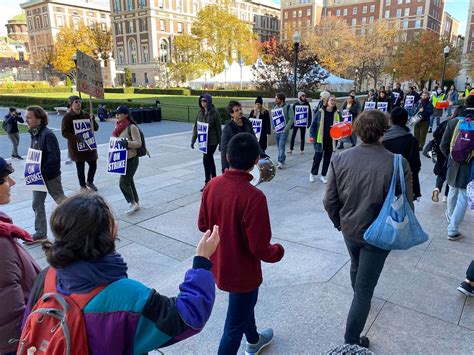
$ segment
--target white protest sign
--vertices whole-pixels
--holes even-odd
[[[283,132],[286,126],[285,118],[284,117],[283,108],[275,108],[277,109],[272,109],[271,113],[272,115],[272,120],[274,127],[276,133],[280,133]]]
[[[414,107],[414,104],[415,96],[411,95],[407,95],[405,99],[405,108],[410,109]]]
[[[383,112],[387,112],[388,110],[388,102],[378,102],[377,105],[377,109]]]
[[[297,105],[295,107],[295,121],[294,126],[297,127],[307,127],[307,125],[309,117],[309,106]]]
[[[365,102],[364,109],[365,111],[372,110],[376,108],[376,102]]]
[[[347,122],[352,123],[353,116],[352,115],[349,110],[343,110],[342,116],[343,120],[343,122]]]
[[[394,104],[396,105],[398,101],[400,94],[397,92],[392,92],[394,99]]]
[[[257,139],[259,142],[260,138],[262,129],[262,119],[256,118],[251,118],[249,119],[252,124],[253,129],[255,133]]]
[[[77,53],[77,81],[78,91],[85,93],[98,98],[104,99],[104,91],[101,67],[100,62],[82,52],[78,50]]]
[[[208,136],[209,123],[199,122],[198,120],[197,125],[197,132],[198,144],[198,148],[202,153],[207,154]]]
[[[96,141],[92,127],[92,123],[90,119],[79,119],[77,120],[73,120],[74,131],[76,136],[78,140],[77,145],[78,151],[82,151],[95,150],[97,149],[97,145]]]
[[[48,192],[47,188],[41,172],[42,151],[30,148],[29,148],[27,153],[27,157],[25,165],[24,176],[26,185],[30,188],[35,191]]]
[[[127,161],[128,153],[127,148],[120,144],[121,138],[110,137],[108,154],[107,171],[108,173],[115,174],[125,175],[127,168]]]

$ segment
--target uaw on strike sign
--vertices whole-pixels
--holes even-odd
[[[104,99],[104,91],[101,67],[100,62],[82,52],[78,50],[77,53],[77,76],[78,90],[83,93],[86,93],[94,97]]]

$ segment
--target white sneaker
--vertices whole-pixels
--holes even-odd
[[[291,155],[293,152],[294,151],[291,150],[287,151],[287,154]]]
[[[304,153],[304,151],[300,151],[300,155],[303,155]]]
[[[327,180],[325,176],[321,176],[320,179],[320,181],[324,184],[328,183],[327,182]]]
[[[278,169],[282,169],[283,167],[282,163],[278,162],[276,165],[276,166]]]
[[[314,174],[310,173],[309,180],[311,183],[315,182],[315,177],[316,179],[317,175],[312,175]]]
[[[139,204],[134,202],[135,203],[131,203],[128,210],[124,213],[128,214],[131,214],[139,210],[140,208]]]
[[[447,203],[447,196],[443,196],[442,198],[442,202],[445,203]]]

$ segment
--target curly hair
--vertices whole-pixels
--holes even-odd
[[[364,143],[371,144],[377,143],[379,139],[383,136],[385,131],[389,128],[389,118],[388,114],[378,110],[369,110],[364,112],[358,116],[354,123],[353,129],[357,136],[359,136]]]
[[[61,203],[53,212],[50,219],[51,229],[56,240],[52,243],[48,241],[43,243],[42,247],[46,255],[48,263],[55,268],[62,268],[76,261],[83,260],[96,260],[114,251],[115,251],[115,240],[114,231],[115,221],[111,209],[102,196],[96,194],[89,193],[87,194],[78,194],[68,198]]]

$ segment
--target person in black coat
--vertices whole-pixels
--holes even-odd
[[[255,108],[250,113],[249,118],[257,118],[262,119],[262,128],[259,141],[260,146],[263,152],[267,149],[268,143],[268,137],[271,133],[271,125],[270,114],[268,110],[263,107],[263,99],[261,96],[257,96],[255,103]]]
[[[439,202],[439,194],[442,190],[443,185],[446,180],[447,168],[447,159],[441,151],[440,146],[443,135],[446,129],[447,124],[453,116],[449,116],[448,120],[443,121],[436,129],[433,134],[433,141],[434,150],[436,154],[436,161],[434,166],[433,173],[437,176],[435,188],[433,189],[432,196],[432,202]],[[443,197],[443,202],[447,202],[447,198],[449,191],[449,186],[450,185],[446,184],[445,193]]]
[[[8,114],[4,117],[4,127],[7,134],[9,138],[12,143],[12,158],[18,159],[22,160],[23,159],[18,153],[18,148],[20,140],[20,136],[18,127],[18,123],[25,123],[20,113],[17,112],[16,108],[11,107]]]
[[[419,174],[421,167],[420,154],[418,148],[418,140],[411,134],[410,130],[406,125],[408,121],[408,113],[404,108],[396,107],[391,113],[391,126],[384,135],[382,142],[386,149],[395,154],[401,154],[408,162],[412,171],[413,193],[413,201],[421,196],[421,192],[419,178]]]
[[[308,118],[306,123],[306,127],[298,127],[293,125],[291,138],[290,141],[290,148],[287,154],[292,154],[294,147],[296,135],[298,130],[300,131],[300,154],[304,154],[305,140],[306,128],[310,128],[312,121],[312,112],[310,103],[307,100],[306,94],[303,92],[298,92],[298,102],[294,103],[292,107],[293,111],[296,117],[296,106],[308,106]]]
[[[386,102],[387,104],[387,111],[389,114],[392,110],[392,99],[387,95],[386,91],[382,90],[381,90],[376,100],[377,104],[376,108],[377,107],[378,109],[378,104],[382,102]]]

